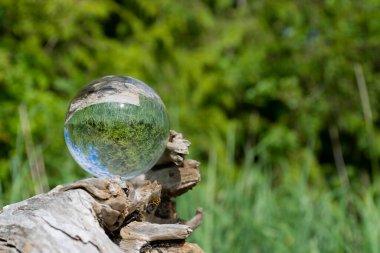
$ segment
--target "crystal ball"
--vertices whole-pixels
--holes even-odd
[[[123,179],[130,179],[146,172],[153,167],[163,153],[169,137],[169,120],[165,105],[155,91],[143,82],[127,76],[105,76],[84,86],[74,98],[69,106],[64,125],[64,135],[69,151],[78,164],[86,171],[98,177],[108,177],[119,176]]]

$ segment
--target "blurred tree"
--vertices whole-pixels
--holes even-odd
[[[71,180],[83,174],[74,163],[64,146],[62,127],[65,112],[70,100],[81,86],[98,77],[111,74],[131,75],[151,85],[163,98],[170,112],[172,127],[185,133],[193,143],[196,150],[193,154],[205,160],[208,154],[209,141],[214,142],[221,157],[229,147],[223,145],[229,138],[236,149],[232,159],[240,164],[247,146],[255,146],[256,161],[277,173],[286,167],[302,170],[306,154],[311,153],[325,176],[336,174],[331,137],[328,129],[336,128],[340,137],[339,144],[350,177],[374,167],[380,155],[379,106],[380,85],[379,80],[380,62],[377,56],[380,52],[380,2],[371,0],[362,1],[330,0],[309,2],[297,1],[241,1],[237,0],[203,1],[154,1],[140,0],[73,1],[3,0],[0,4],[0,178],[3,191],[13,183],[27,179],[29,174],[26,154],[23,150],[25,137],[20,129],[18,108],[23,103],[27,108],[37,155],[42,153],[50,185]],[[356,63],[362,67],[372,115],[370,132],[364,120],[354,67]],[[13,197],[6,193],[7,202]]]

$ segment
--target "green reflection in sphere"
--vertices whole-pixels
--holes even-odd
[[[64,134],[67,146],[72,156],[82,168],[97,177],[108,177],[119,176],[126,180],[144,173],[150,169],[158,160],[164,151],[169,137],[169,123],[167,111],[160,97],[146,84],[133,78],[124,76],[105,76],[85,86],[72,101],[66,116],[64,127]]]

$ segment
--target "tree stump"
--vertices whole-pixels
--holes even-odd
[[[0,213],[0,252],[128,252],[132,253],[139,252],[204,252],[196,245],[185,241],[195,228],[200,225],[203,216],[202,209],[197,209],[194,217],[189,221],[182,220],[177,217],[175,204],[173,198],[184,193],[196,185],[200,180],[199,165],[197,161],[184,159],[188,152],[189,142],[183,138],[181,134],[171,131],[166,151],[154,168],[144,175],[128,181],[123,181],[119,178],[90,178],[67,184],[57,186],[48,193],[37,195],[21,202],[5,206]]]

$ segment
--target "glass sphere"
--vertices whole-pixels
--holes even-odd
[[[153,167],[163,153],[169,137],[169,123],[168,116],[165,106],[159,96],[148,85],[134,78],[123,76],[106,76],[90,83],[83,88],[71,102],[65,119],[64,132],[66,143],[71,154],[78,164],[87,171],[97,177],[108,177],[119,176],[124,179],[129,179],[144,173]]]

